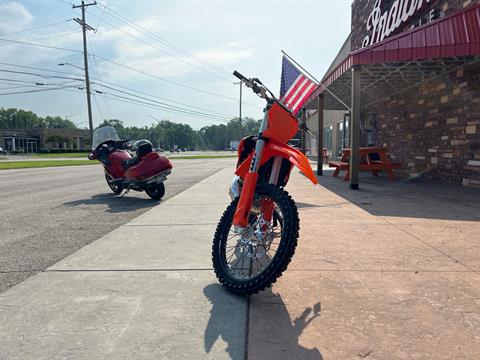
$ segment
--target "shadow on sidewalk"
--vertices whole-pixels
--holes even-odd
[[[335,193],[373,215],[380,216],[405,217],[448,220],[473,221],[480,221],[480,190],[431,180],[417,179],[399,179],[390,182],[383,173],[377,177],[365,172],[360,172],[360,190],[356,191],[349,190],[349,183],[342,180],[342,175],[336,178],[332,177],[333,171],[324,171],[324,176],[318,176],[319,185]]]
[[[228,293],[220,284],[210,284],[205,287],[203,291],[205,295],[212,305],[210,312],[210,318],[206,327],[204,337],[205,351],[209,354],[218,338],[222,338],[227,344],[227,352],[232,360],[244,360],[245,356],[245,329],[247,312],[242,312],[240,315],[238,310],[246,307],[246,298]]]
[[[134,197],[127,195],[123,197],[118,196],[112,193],[104,194],[93,195],[92,197],[84,199],[80,199],[64,203],[66,207],[105,205],[108,207],[105,211],[111,213],[117,213],[133,211],[140,209],[153,207],[159,204],[159,202],[146,197],[144,198]]]
[[[237,321],[239,306],[246,298],[230,294],[218,284],[210,284],[204,288],[204,293],[211,303],[210,318],[205,331],[204,339],[206,353],[210,352],[218,338],[222,338],[227,344],[227,351],[232,360],[243,360],[245,356],[244,351],[248,351],[249,357],[265,360],[290,359],[313,360],[324,360],[318,348],[308,349],[299,344],[299,339],[302,333],[312,321],[320,315],[321,308],[319,303],[305,309],[299,317],[292,319],[280,294],[274,294],[270,288],[252,298],[250,306],[249,314],[242,314],[245,318],[249,315],[249,328],[245,329],[246,322]],[[248,349],[245,349],[244,335],[246,330],[248,336]]]
[[[252,296],[250,307],[249,351],[255,358],[268,360],[273,359],[323,360],[323,356],[318,348],[309,349],[300,344],[300,338],[303,332],[309,325],[313,321],[320,316],[321,308],[320,302],[318,302],[311,307],[307,307],[297,318],[292,318],[281,295],[277,293],[273,293],[271,287],[256,295]]]

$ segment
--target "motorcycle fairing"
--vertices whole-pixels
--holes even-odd
[[[124,175],[123,161],[131,159],[131,155],[127,151],[123,150],[119,150],[113,152],[108,155],[107,159],[109,163],[105,168],[112,178],[116,179],[118,178],[122,178]]]
[[[254,153],[251,153],[236,170],[235,174],[244,178],[243,188],[238,202],[236,211],[233,220],[233,225],[244,227],[248,224],[248,214],[252,205],[254,194],[258,179],[258,173],[249,171],[250,166]],[[307,178],[315,185],[319,183],[314,173],[306,156],[298,150],[292,147],[273,140],[270,138],[264,147],[260,161],[260,167],[273,157],[277,156],[285,158],[300,169]]]
[[[270,138],[266,144],[265,144],[262,157],[260,160],[260,166],[264,164],[273,157],[278,156],[282,157],[288,160],[300,170],[314,185],[318,184],[318,181],[310,165],[308,158],[300,151],[294,148],[271,139]],[[235,174],[243,178],[244,178],[249,171],[251,161],[253,157],[253,153],[251,153],[236,170]]]
[[[142,180],[163,172],[172,168],[172,164],[165,156],[161,155],[157,152],[151,152],[141,157],[138,164],[128,168],[125,172],[125,177],[129,180],[137,179]]]

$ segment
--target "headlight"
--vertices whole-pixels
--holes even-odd
[[[230,187],[229,194],[232,200],[240,196],[240,182],[241,178],[239,176],[235,176],[232,180]]]

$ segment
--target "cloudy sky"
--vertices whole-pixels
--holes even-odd
[[[231,73],[235,69],[250,77],[258,77],[277,94],[280,86],[281,49],[286,51],[318,78],[322,77],[348,34],[350,27],[350,0],[274,1],[179,1],[121,1],[107,0],[87,9],[87,23],[97,30],[89,32],[90,74],[93,79],[92,90],[103,92],[95,95],[92,101],[94,124],[98,124],[104,118],[117,118],[129,125],[148,125],[158,119],[167,119],[188,124],[197,129],[205,125],[218,123],[238,115],[238,88]],[[81,27],[70,19],[81,16],[80,10],[72,8],[70,0],[48,0],[12,1],[0,0],[0,38],[62,48],[66,50],[39,47],[0,41],[0,92],[0,98],[0,107],[13,107],[31,110],[41,115],[55,115],[66,116],[83,128],[88,125],[85,93],[80,90],[83,64]],[[263,102],[250,93],[244,90],[243,115],[260,119]],[[59,88],[63,89],[19,94],[10,93]],[[40,77],[34,74],[49,74],[58,78]],[[164,104],[180,112],[167,111]],[[60,62],[74,65],[57,66]],[[47,85],[35,85],[38,81]]]

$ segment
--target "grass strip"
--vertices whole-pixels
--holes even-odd
[[[196,155],[173,155],[168,153],[164,153],[164,155],[170,158],[175,159],[205,159],[226,158],[230,158],[237,157],[237,154],[225,155],[200,155],[202,154]],[[33,156],[40,158],[87,158],[88,153],[49,153],[45,154],[27,154]],[[24,156],[23,154],[18,156]]]
[[[86,159],[89,153],[87,152],[76,152],[72,153],[43,153],[31,154],[19,155],[22,156],[26,156],[24,155],[32,156],[32,155],[39,158],[84,158]]]
[[[99,163],[95,161],[85,160],[48,160],[46,161],[12,161],[0,162],[0,170],[13,169],[36,168],[52,167],[65,166],[90,165],[99,164]]]
[[[73,160],[49,160],[41,161],[43,160],[20,161],[0,161],[0,170],[12,169],[35,168],[53,167],[64,166],[88,165],[99,164],[97,161],[83,160],[71,159]],[[182,155],[178,156],[172,156],[168,158],[173,161],[180,159],[185,159],[189,160],[202,159],[235,158],[238,155],[187,155],[183,156]]]

